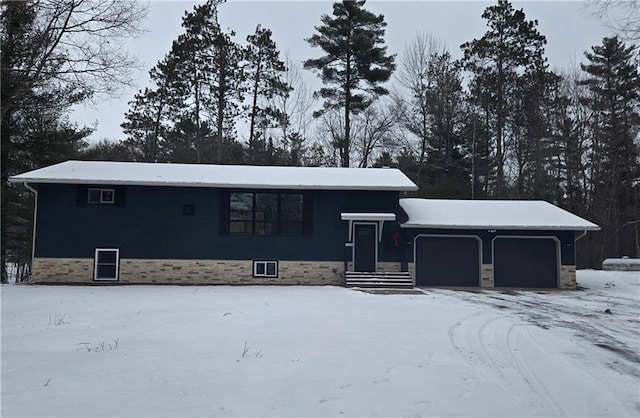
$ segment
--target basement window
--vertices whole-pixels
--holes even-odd
[[[119,276],[119,249],[95,249],[94,268],[94,281],[117,281]]]
[[[115,198],[115,194],[114,189],[92,188],[88,188],[88,204],[114,204]]]
[[[254,261],[253,266],[253,277],[260,278],[264,277],[265,278],[278,278],[278,261]]]

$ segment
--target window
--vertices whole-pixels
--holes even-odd
[[[88,204],[113,204],[115,195],[114,189],[90,188],[88,190]]]
[[[119,268],[119,249],[96,249],[95,251],[94,280],[99,281],[111,281],[118,280]]]
[[[231,193],[230,200],[229,232],[233,235],[253,235],[253,193]]]
[[[229,231],[230,235],[295,236],[303,236],[303,195],[299,193],[261,193],[239,192],[229,194]]]
[[[253,277],[257,277],[278,278],[278,261],[254,261],[253,268]]]

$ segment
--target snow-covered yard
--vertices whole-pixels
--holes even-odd
[[[189,287],[159,286],[87,287],[2,285],[2,416],[110,416],[185,417],[208,416],[640,416],[640,272],[579,271],[578,281],[587,291],[477,291],[426,290],[423,294],[373,294],[337,287]]]

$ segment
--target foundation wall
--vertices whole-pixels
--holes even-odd
[[[566,265],[568,266],[560,266],[560,289],[577,289],[576,274],[576,265],[570,265],[572,266]]]
[[[183,284],[258,285],[270,284],[275,285],[344,285],[344,262],[290,261],[279,261],[278,278],[253,278],[253,262],[249,260],[160,260],[138,259],[120,259],[119,281],[93,281],[93,259],[36,258],[34,261],[32,283],[86,284],[105,283],[149,284]]]
[[[482,264],[481,271],[481,287],[486,288],[492,288],[494,287],[494,283],[493,266],[492,264]]]
[[[143,284],[179,284],[260,285],[264,284],[277,285],[344,285],[344,262],[336,261],[323,262],[311,261],[279,261],[278,278],[253,278],[253,262],[249,260],[170,260],[120,259],[120,278],[116,283]],[[42,258],[35,258],[33,264],[32,283],[88,284],[101,283],[93,280],[94,259]],[[560,289],[576,289],[576,268],[572,265],[560,267]],[[481,288],[494,288],[493,268],[492,264],[483,264]],[[400,263],[386,262],[378,262],[378,270],[392,272],[400,271]],[[415,263],[408,263],[408,270],[415,282]],[[103,283],[115,283],[109,281]]]

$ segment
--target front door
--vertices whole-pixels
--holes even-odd
[[[359,272],[376,272],[377,229],[377,224],[366,224],[354,223],[354,271]]]

